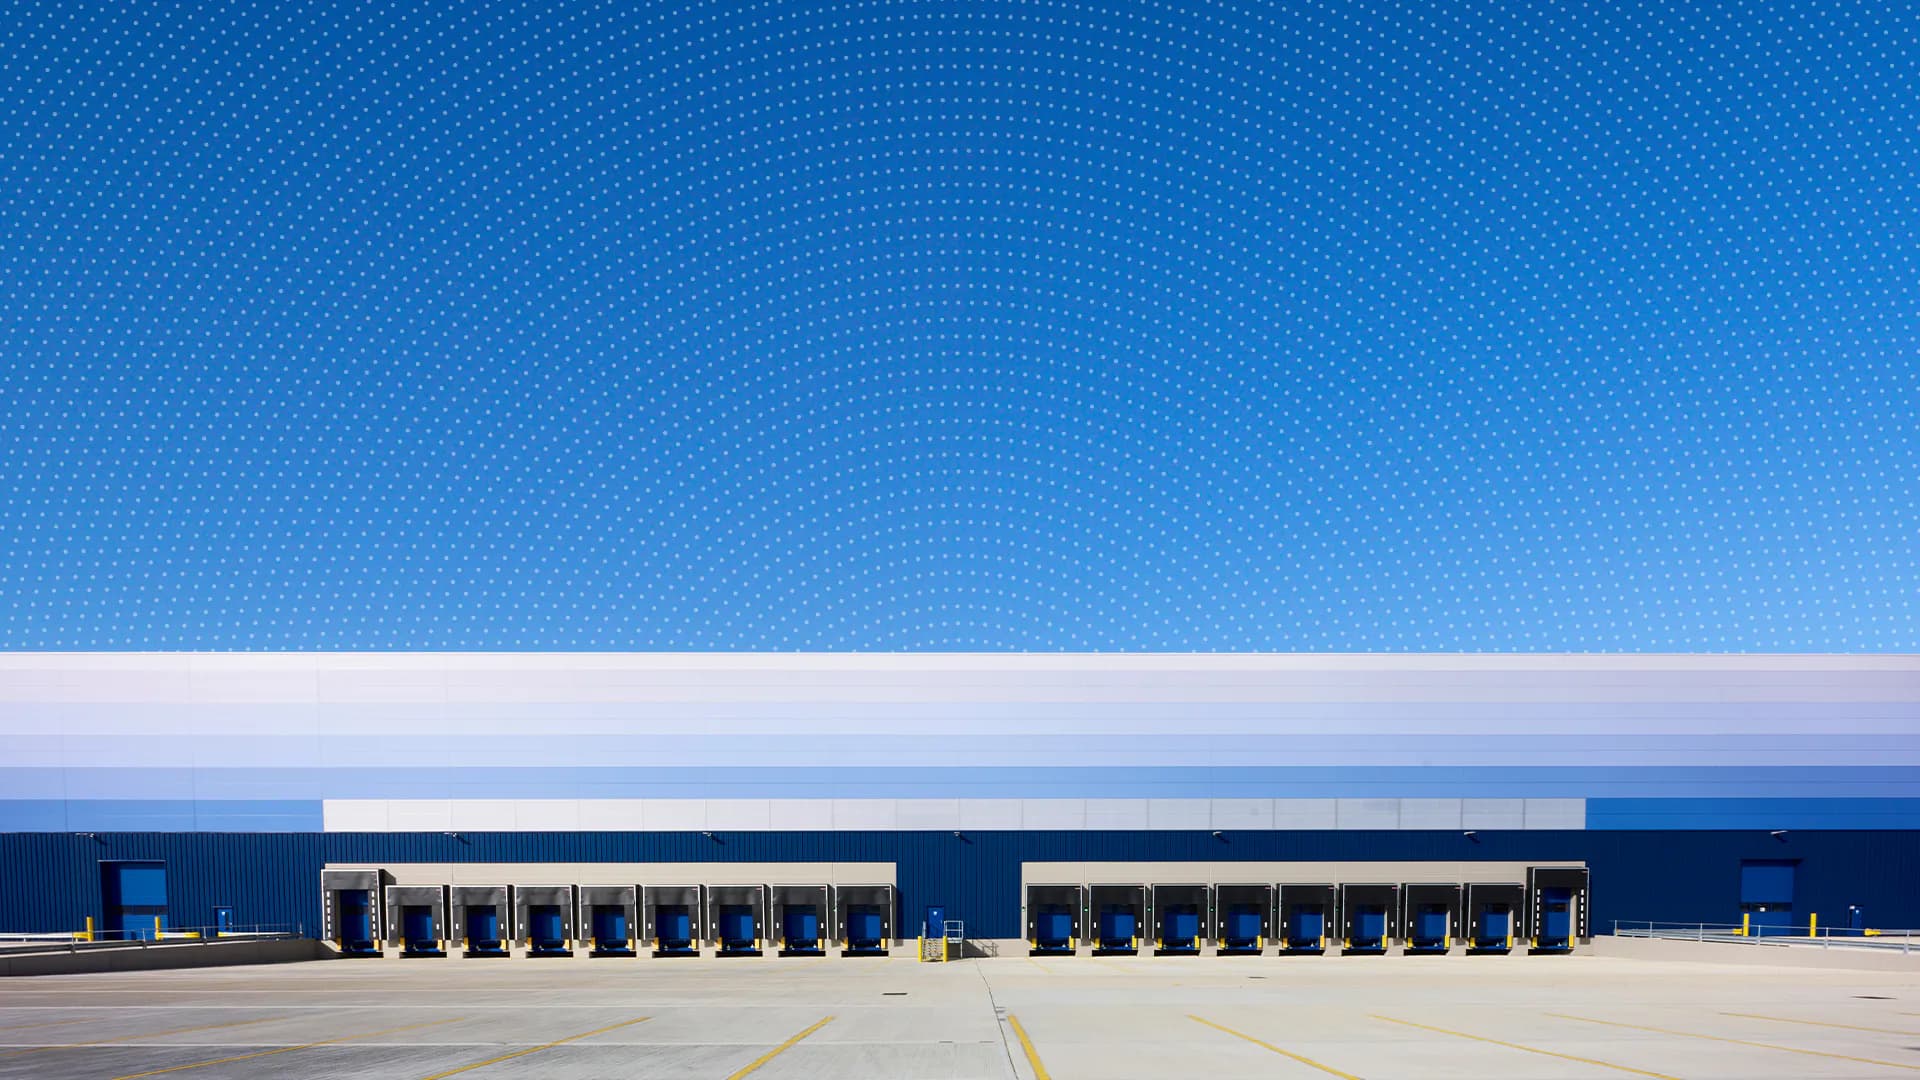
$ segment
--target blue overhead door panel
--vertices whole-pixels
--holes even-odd
[[[1792,914],[1796,863],[1785,860],[1746,860],[1741,863],[1740,895],[1743,920],[1755,935],[1785,932],[1796,923]]]
[[[1740,898],[1742,905],[1791,905],[1794,895],[1795,862],[1779,860],[1748,860],[1741,863]]]
[[[113,937],[125,939],[154,937],[156,918],[164,927],[167,907],[165,864],[161,862],[107,862],[101,864],[105,930]]]

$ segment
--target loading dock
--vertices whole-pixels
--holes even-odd
[[[1026,921],[1031,955],[1071,955],[1076,951],[1081,937],[1084,908],[1083,887],[1077,884],[1033,884],[1026,888]]]
[[[323,904],[323,934],[343,956],[366,957],[381,955],[380,943],[382,939],[380,899],[386,886],[392,884],[392,875],[377,869],[323,869],[322,874]]]
[[[1468,883],[1464,888],[1465,898],[1463,919],[1467,950],[1471,954],[1504,954],[1511,951],[1524,909],[1527,891],[1525,885],[1518,883]]]
[[[1147,887],[1139,884],[1091,884],[1088,889],[1089,905],[1093,920],[1093,955],[1137,955],[1146,912]]]
[[[584,885],[579,888],[580,919],[590,946],[589,957],[635,957],[634,936],[636,931],[639,888],[633,885]]]
[[[1339,928],[1339,887],[1332,884],[1304,883],[1283,883],[1278,886],[1276,908],[1276,932],[1280,939],[1280,953],[1284,955],[1319,955],[1325,952],[1329,939]]]
[[[1409,955],[1444,954],[1450,950],[1459,927],[1461,887],[1453,883],[1407,883],[1401,887],[1401,914],[1400,923],[1404,937],[1404,952]]]
[[[572,956],[574,942],[578,936],[576,887],[572,885],[521,885],[513,889],[517,931],[526,948],[528,957]]]
[[[386,941],[388,947],[398,946],[402,957],[444,957],[447,922],[447,887],[440,885],[389,885],[385,887]]]
[[[643,888],[643,925],[653,942],[652,955],[658,957],[697,956],[704,933],[702,887],[698,885],[648,885]]]
[[[778,935],[778,956],[826,956],[827,932],[832,923],[830,886],[823,885],[774,885],[769,888],[770,924]]]
[[[767,924],[768,891],[765,885],[713,885],[707,887],[708,908],[707,923],[710,928],[711,942],[718,956],[761,956],[764,930]]]
[[[1531,867],[1528,872],[1528,933],[1532,953],[1570,953],[1577,944],[1591,943],[1588,921],[1589,873],[1585,867]]]
[[[1213,887],[1212,903],[1214,915],[1216,951],[1218,955],[1256,955],[1263,952],[1267,939],[1272,936],[1272,915],[1274,908],[1274,887],[1266,884],[1218,884]]]
[[[449,936],[451,940],[462,942],[464,957],[506,957],[510,955],[509,946],[514,908],[510,886],[455,885],[450,888]]]
[[[1211,923],[1210,890],[1206,884],[1153,884],[1149,892],[1148,920],[1153,930],[1155,941],[1155,955],[1198,955]]]
[[[1396,932],[1399,887],[1395,884],[1359,884],[1343,883],[1340,887],[1340,907],[1344,955],[1378,955],[1386,953]]]
[[[843,956],[886,956],[894,936],[894,888],[888,884],[857,885],[836,885],[833,890],[835,922],[835,931],[840,941]]]

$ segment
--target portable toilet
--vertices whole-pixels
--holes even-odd
[[[392,875],[380,869],[322,869],[323,910],[323,934],[340,955],[354,957],[380,956],[382,937],[381,899],[385,887],[393,883]]]
[[[704,931],[702,886],[697,885],[648,885],[643,888],[643,925],[652,938],[654,957],[698,956]]]
[[[1463,921],[1468,954],[1505,954],[1511,950],[1525,905],[1526,887],[1519,883],[1469,883],[1464,888],[1465,895]]]
[[[1089,902],[1094,922],[1094,955],[1137,955],[1144,924],[1147,890],[1145,885],[1123,884],[1094,884],[1089,886]]]
[[[510,955],[511,928],[514,910],[510,885],[454,885],[449,888],[449,915],[450,939],[462,943],[464,957],[506,957]]]
[[[769,888],[770,924],[778,929],[779,956],[826,956],[827,934],[832,923],[830,886],[823,885],[774,885]]]
[[[1083,886],[1076,884],[1029,884],[1026,888],[1026,920],[1031,955],[1071,955],[1076,952],[1081,937],[1084,900]]]
[[[447,885],[400,885],[385,886],[386,940],[389,947],[398,946],[402,957],[446,957],[444,944],[447,921]]]
[[[1307,883],[1282,883],[1277,887],[1276,915],[1276,934],[1280,940],[1280,955],[1319,955],[1324,953],[1329,939],[1338,931],[1338,888],[1331,884]]]
[[[708,924],[711,928],[712,942],[719,956],[762,956],[763,930],[767,924],[768,890],[765,885],[711,885],[707,887],[708,909]]]
[[[1263,951],[1271,929],[1274,889],[1269,884],[1220,884],[1213,886],[1212,907],[1214,916],[1216,951],[1218,955],[1257,955]]]
[[[574,885],[522,885],[514,888],[517,929],[530,957],[571,957],[577,935],[577,891]]]
[[[1584,867],[1529,867],[1528,876],[1530,953],[1568,953],[1574,950],[1576,943],[1590,942],[1588,923],[1589,871]]]
[[[635,957],[634,936],[637,919],[639,888],[633,885],[584,885],[579,888],[581,919],[591,945],[589,957]]]
[[[1404,952],[1409,955],[1444,954],[1450,950],[1458,929],[1461,887],[1453,883],[1407,883],[1401,887],[1401,925],[1404,938]]]
[[[1387,952],[1395,935],[1399,887],[1395,884],[1343,884],[1340,888],[1340,908],[1342,920],[1343,955],[1379,955]]]
[[[834,886],[833,890],[836,930],[843,956],[886,956],[893,937],[894,887],[889,884],[847,884]]]
[[[1210,888],[1204,884],[1153,884],[1149,892],[1149,921],[1155,936],[1155,955],[1199,955],[1210,924]]]

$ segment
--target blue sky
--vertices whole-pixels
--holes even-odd
[[[0,649],[1911,650],[1920,648],[1920,16],[1907,5],[1839,2],[1699,4],[562,3],[508,4],[23,4],[0,34]]]

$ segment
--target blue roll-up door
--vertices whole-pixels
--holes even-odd
[[[1741,863],[1740,884],[1740,901],[1743,907],[1762,905],[1772,908],[1776,906],[1791,906],[1794,896],[1795,862],[1780,860],[1746,860]]]
[[[164,863],[156,861],[102,862],[102,889],[105,930],[111,937],[122,939],[149,939],[153,937],[157,918],[161,927],[166,925],[167,901]]]

